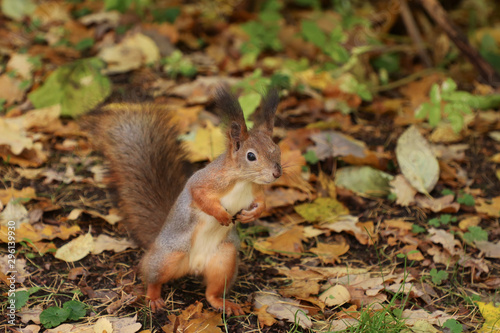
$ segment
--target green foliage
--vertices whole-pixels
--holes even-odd
[[[339,25],[331,31],[329,36],[319,28],[316,22],[308,20],[303,20],[301,23],[301,33],[305,40],[309,41],[319,48],[324,53],[330,57],[336,62],[341,64],[346,63],[349,59],[349,52],[341,45],[348,37]]]
[[[440,217],[429,220],[428,224],[435,227],[439,227],[442,225],[446,225],[450,223],[451,222],[456,222],[457,220],[457,218],[452,216],[448,214],[444,214],[440,216]]]
[[[137,14],[142,15],[147,7],[151,5],[152,0],[104,0],[105,10],[116,10],[122,13],[124,13],[130,9],[130,8],[134,7]]]
[[[257,20],[244,23],[241,27],[244,32],[249,36],[249,40],[242,45],[241,50],[243,54],[242,63],[244,64],[253,65],[260,53],[266,50],[280,51],[283,47],[278,37],[280,29],[280,25],[279,23],[282,18],[280,12],[282,5],[281,3],[275,0],[270,0],[266,2],[258,16]]]
[[[480,45],[479,50],[481,54],[493,67],[500,74],[500,50],[497,44],[495,39],[489,34],[485,34],[482,39]]]
[[[443,328],[447,328],[450,329],[451,333],[459,333],[463,332],[463,328],[461,324],[458,321],[454,319],[449,319],[443,324]]]
[[[388,73],[391,74],[399,71],[400,69],[400,58],[399,54],[395,53],[385,53],[371,60],[371,63],[373,67],[379,71],[383,69],[384,70]]]
[[[316,154],[315,151],[311,150],[309,150],[303,155],[305,159],[309,164],[313,165],[319,162],[319,159]]]
[[[53,306],[44,310],[40,315],[40,321],[42,325],[46,328],[50,328],[58,326],[67,320],[69,316],[70,312],[69,310],[60,308],[55,306]]]
[[[422,233],[426,231],[426,229],[416,224],[413,224],[412,227],[412,232],[418,234],[418,233]]]
[[[17,291],[11,296],[15,298],[15,309],[17,310],[23,307],[27,302],[29,298],[30,294],[30,292],[28,291]]]
[[[468,206],[472,207],[475,206],[475,201],[473,196],[465,193],[458,196],[457,201],[459,203]]]
[[[235,85],[235,88],[243,89],[243,93],[246,94],[250,92],[256,92],[261,93],[267,91],[271,83],[271,79],[263,76],[262,68],[256,68],[253,73],[245,78]]]
[[[361,83],[352,75],[348,75],[342,82],[340,85],[340,89],[345,92],[356,94],[362,99],[366,101],[371,101],[373,98],[373,96],[369,89],[367,85],[363,83]]]
[[[441,193],[443,196],[447,195],[451,195],[455,196],[455,192],[449,189],[443,189],[441,192]]]
[[[254,123],[248,120],[252,114],[253,114],[260,104],[262,97],[259,93],[255,92],[250,92],[239,97],[238,100],[242,108],[245,119],[248,126],[252,127]]]
[[[111,92],[111,83],[107,76],[102,75],[100,71],[104,66],[103,60],[96,58],[83,59],[61,66],[51,73],[42,86],[28,95],[29,99],[36,108],[42,108],[60,104],[62,115],[75,117],[91,109],[108,97]]]
[[[171,8],[153,9],[151,12],[153,16],[155,22],[165,22],[174,23],[177,18],[180,14],[181,11],[179,7],[169,7]]]
[[[72,300],[64,303],[62,308],[55,306],[50,307],[44,310],[40,315],[40,320],[45,328],[50,328],[55,327],[59,325],[68,320],[73,321],[77,321],[86,315],[86,305],[83,303],[78,301]]]
[[[83,51],[88,49],[92,47],[95,43],[95,40],[92,38],[85,38],[81,40],[75,45],[75,49],[79,51]]]
[[[466,232],[463,236],[466,241],[470,243],[472,243],[475,241],[487,241],[488,239],[488,233],[480,227],[478,226],[471,226],[468,228],[468,232]]]
[[[430,102],[423,103],[416,112],[416,117],[420,119],[428,119],[429,124],[434,127],[444,121],[450,124],[455,132],[460,132],[464,126],[464,114],[472,114],[472,109],[486,109],[498,107],[500,104],[500,94],[496,94],[485,96],[476,96],[464,91],[457,91],[457,84],[449,78],[439,86],[438,84],[433,84],[430,91]]]
[[[28,16],[32,14],[36,8],[36,6],[33,0],[3,0],[1,4],[1,10],[4,15],[12,19],[20,21],[26,16]]]
[[[196,68],[190,59],[184,56],[182,52],[176,49],[170,56],[163,59],[161,64],[164,64],[164,70],[170,77],[175,79],[179,74],[186,77],[190,77],[194,76],[198,72]]]
[[[439,271],[434,268],[433,268],[430,272],[431,279],[434,284],[439,285],[443,283],[443,281],[447,279],[449,275],[448,274],[446,271],[440,270]]]

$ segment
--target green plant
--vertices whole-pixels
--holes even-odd
[[[478,226],[471,226],[468,228],[468,232],[466,232],[463,236],[466,241],[470,243],[472,243],[475,241],[487,241],[488,239],[488,233],[480,227]]]
[[[473,207],[474,205],[475,207],[475,201],[473,196],[465,193],[466,194],[462,194],[457,197],[457,202],[464,205]]]
[[[340,26],[335,27],[329,34],[324,33],[320,28],[315,21],[309,20],[303,20],[301,23],[301,33],[304,39],[312,43],[333,60],[338,63],[343,64],[349,60],[349,53],[341,44],[347,40],[347,35]]]
[[[443,328],[449,328],[452,333],[458,333],[463,332],[463,328],[462,326],[457,320],[453,319],[449,319],[443,324]]]
[[[444,214],[437,218],[433,218],[428,222],[430,226],[439,227],[442,225],[446,225],[450,223],[451,222],[456,222],[457,220],[457,218],[452,216],[448,214]]]
[[[278,37],[280,29],[280,22],[282,18],[280,11],[283,5],[278,1],[274,0],[268,0],[263,6],[258,16],[257,20],[247,22],[241,25],[242,30],[248,35],[249,39],[248,41],[242,44],[241,51],[243,53],[242,64],[253,65],[262,51],[268,50],[279,51],[284,47]]]
[[[439,270],[439,271],[435,268],[433,268],[430,272],[431,279],[434,284],[438,285],[442,284],[443,281],[447,279],[449,275],[446,271],[442,270]]]
[[[75,300],[71,300],[64,303],[62,308],[55,306],[50,307],[44,310],[40,315],[40,321],[44,326],[46,328],[50,328],[55,327],[66,321],[77,321],[86,315],[86,305],[83,303]]]
[[[162,59],[162,63],[164,66],[164,71],[171,77],[175,79],[179,75],[187,77],[191,77],[197,74],[197,69],[189,58],[185,57],[181,51],[176,50],[168,57]]]
[[[436,83],[432,86],[429,94],[430,102],[423,103],[417,110],[415,116],[419,119],[427,119],[430,125],[434,127],[443,122],[449,123],[455,132],[460,132],[464,127],[464,115],[473,113],[473,109],[486,109],[498,107],[500,104],[500,94],[496,94],[485,96],[476,96],[464,91],[458,91],[456,84],[450,77],[440,85]]]
[[[412,232],[415,233],[421,233],[426,231],[426,229],[416,224],[413,224],[412,227]]]

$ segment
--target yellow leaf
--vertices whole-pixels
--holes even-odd
[[[11,198],[24,198],[31,199],[36,197],[35,191],[33,188],[29,187],[25,187],[24,189],[18,190],[11,188],[3,190],[0,190],[0,201],[5,205],[9,202]]]
[[[500,196],[490,199],[489,200],[481,198],[477,198],[476,201],[476,211],[480,213],[484,213],[492,217],[496,217],[496,218],[500,217]]]
[[[93,250],[94,246],[94,241],[92,236],[89,232],[85,235],[82,235],[66,244],[57,250],[54,256],[58,259],[70,262],[78,261],[86,256]]]
[[[484,324],[478,332],[490,333],[491,332],[500,332],[500,307],[495,307],[492,301],[487,304],[483,302],[477,302],[477,304],[483,317],[485,320]]]
[[[317,247],[310,249],[310,252],[317,254],[321,261],[327,264],[329,263],[334,264],[335,262],[340,263],[340,256],[344,254],[349,250],[349,246],[346,242],[344,238],[342,237],[341,241],[337,243],[333,244],[318,243]]]
[[[331,198],[318,198],[312,203],[308,203],[299,205],[295,207],[295,211],[308,221],[310,222],[325,221],[331,221],[340,215],[345,215],[349,213],[348,209],[341,203],[335,199]]]
[[[190,162],[198,162],[208,160],[213,160],[225,150],[225,136],[221,128],[214,126],[211,122],[207,122],[206,128],[199,128],[193,140],[185,141],[186,146],[189,153],[188,157]]]

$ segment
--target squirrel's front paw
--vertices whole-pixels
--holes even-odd
[[[222,211],[218,216],[214,216],[221,225],[228,226],[233,222],[233,219],[231,215],[226,211]]]
[[[242,210],[236,215],[236,219],[242,223],[248,223],[253,221],[259,217],[262,213],[263,209],[262,204],[256,203],[255,203],[251,206],[251,210]]]

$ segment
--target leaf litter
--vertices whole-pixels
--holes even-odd
[[[358,49],[359,31],[371,27],[360,25],[358,30],[331,25],[348,19],[330,9],[314,13],[306,8],[290,10],[275,2],[257,17],[260,21],[277,14],[280,33],[273,37],[271,28],[258,38],[239,24],[254,17],[250,10],[214,25],[200,11],[204,4],[182,4],[172,22],[152,23],[141,21],[140,16],[154,14],[134,1],[138,15],[129,16],[118,2],[93,3],[88,1],[61,3],[3,0],[2,9],[10,24],[0,29],[5,45],[6,66],[0,76],[0,107],[0,149],[2,184],[0,191],[1,243],[9,243],[7,223],[15,219],[19,272],[24,272],[15,284],[19,291],[42,285],[19,312],[25,331],[41,331],[39,313],[51,306],[76,297],[89,306],[89,324],[65,323],[47,332],[96,332],[113,331],[135,332],[141,329],[220,332],[224,324],[231,331],[287,331],[294,327],[326,331],[360,324],[365,310],[373,317],[385,307],[398,310],[408,330],[434,332],[451,319],[470,330],[490,331],[496,327],[497,304],[490,302],[488,290],[498,288],[499,257],[498,124],[494,87],[475,82],[461,59],[450,74],[456,83],[452,93],[476,104],[483,95],[492,111],[476,111],[474,115],[459,115],[444,98],[451,81],[442,74],[433,74],[397,84],[388,94],[376,94],[392,71],[382,58],[393,53],[371,53]],[[224,143],[223,132],[210,104],[211,89],[220,84],[236,86],[247,115],[253,113],[260,92],[271,83],[281,85],[282,93],[275,134],[281,148],[284,176],[266,191],[268,211],[261,221],[239,229],[243,239],[241,272],[231,296],[244,306],[246,316],[223,321],[221,314],[203,308],[201,284],[188,278],[166,286],[168,312],[149,316],[135,268],[139,263],[139,252],[128,239],[112,199],[102,189],[106,176],[99,157],[92,156],[86,137],[72,119],[104,101],[122,102],[117,96],[127,94],[152,101],[174,113],[191,161],[200,165],[218,156]],[[443,122],[436,125],[415,118],[415,110],[436,98],[434,84],[443,96]],[[419,72],[412,55],[403,51],[389,62],[409,66],[395,69],[406,77]],[[438,286],[429,278],[431,269],[457,274]],[[449,213],[457,220],[434,227],[429,221]],[[319,68],[317,63],[333,61],[341,66]],[[410,302],[393,302],[393,295],[405,295]],[[292,23],[280,13],[291,13],[301,24]],[[33,25],[25,31],[16,26],[29,20]],[[457,121],[464,123],[460,132],[455,132]],[[474,309],[478,309],[485,321],[481,322]],[[65,282],[58,274],[71,274]],[[477,98],[462,90],[473,90]]]

